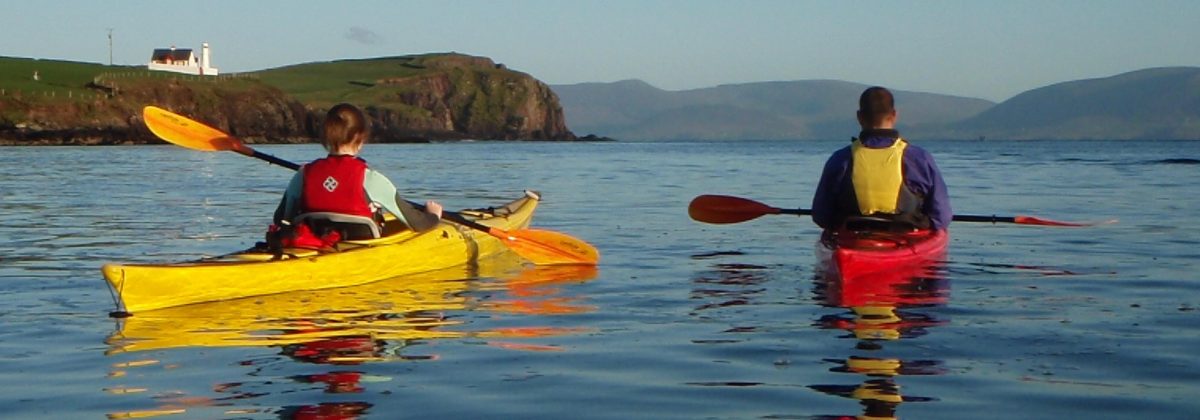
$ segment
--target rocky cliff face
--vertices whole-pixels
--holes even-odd
[[[376,137],[396,139],[417,138],[442,139],[491,139],[572,140],[576,138],[567,127],[558,98],[548,86],[528,75],[503,69],[488,58],[451,55],[422,60],[417,65],[431,70],[418,75],[377,80],[377,86],[390,92],[378,103],[366,109],[376,123]]]
[[[276,88],[255,84],[243,89],[203,89],[178,83],[158,87],[140,86],[121,94],[133,96],[124,100],[131,103],[137,111],[138,117],[134,128],[143,129],[140,119],[140,107],[150,103],[181,114],[191,116],[235,136],[254,141],[302,141],[313,136],[315,120],[307,108],[301,103],[289,97]]]
[[[0,97],[0,144],[121,144],[158,142],[141,121],[141,109],[148,104],[162,107],[198,120],[253,143],[270,142],[305,142],[320,136],[320,125],[329,104],[325,102],[303,102],[280,88],[254,78],[228,79],[200,79],[156,74],[152,77],[99,78],[89,87],[101,96],[83,100]],[[393,142],[465,139],[490,139],[573,140],[577,138],[567,127],[557,96],[548,86],[526,74],[505,69],[488,58],[453,54],[425,56],[406,62],[417,74],[377,79],[370,83],[371,99],[352,99],[348,101],[363,108],[373,120],[374,142]]]

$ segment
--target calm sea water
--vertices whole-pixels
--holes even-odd
[[[867,416],[932,419],[979,418],[1194,418],[1200,410],[1200,289],[1196,263],[1200,260],[1200,142],[922,142],[940,161],[958,214],[1036,215],[1067,220],[1121,219],[1119,224],[1077,229],[956,223],[947,263],[929,277],[898,281],[885,305],[855,306],[843,287],[819,277],[812,249],[819,230],[806,218],[771,216],[736,225],[704,225],[688,219],[685,205],[697,194],[721,193],[748,197],[780,207],[807,207],[824,159],[840,142],[474,143],[369,146],[364,156],[417,200],[436,198],[452,208],[499,204],[529,188],[545,194],[534,225],[587,239],[604,253],[597,271],[535,269],[507,260],[353,288],[287,294],[182,308],[118,321],[106,315],[114,306],[98,269],[105,262],[177,261],[241,249],[259,238],[291,172],[231,153],[200,153],[169,146],[82,148],[0,148],[0,378],[0,418],[354,418],[829,418]],[[320,155],[318,146],[262,146],[265,151],[298,162]]]

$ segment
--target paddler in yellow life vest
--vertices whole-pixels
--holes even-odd
[[[932,157],[927,151],[904,140],[895,128],[897,116],[892,93],[884,87],[870,87],[860,95],[857,119],[863,131],[850,145],[835,152],[827,161],[813,198],[812,215],[813,221],[829,232],[846,228],[896,230],[929,229],[947,229],[952,217],[946,185]]]

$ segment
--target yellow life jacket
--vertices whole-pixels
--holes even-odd
[[[908,143],[898,137],[890,147],[877,149],[864,146],[857,138],[851,145],[852,183],[860,214],[867,216],[877,214],[898,214],[901,210],[900,200],[904,179],[902,165],[903,155]]]

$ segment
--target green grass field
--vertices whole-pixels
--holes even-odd
[[[476,58],[455,54],[431,54],[423,55],[336,61],[319,63],[310,63],[254,72],[262,81],[279,88],[306,104],[317,107],[327,107],[338,102],[348,102],[390,107],[389,103],[397,92],[397,87],[379,83],[381,80],[398,79],[429,73],[435,68],[451,67],[453,62],[472,60]],[[478,72],[508,72],[502,70],[475,65],[472,70]]]
[[[19,95],[28,99],[38,98],[67,100],[82,97],[99,95],[99,91],[87,87],[98,74],[113,71],[129,71],[131,67],[117,66],[111,67],[93,63],[86,63],[52,60],[42,60],[22,58],[0,57],[0,90],[3,90],[3,95]],[[40,80],[34,80],[33,75],[36,70]]]
[[[372,91],[379,79],[410,76],[420,74],[423,70],[406,66],[412,60],[405,58],[353,60],[305,64],[261,71],[255,73],[262,81],[279,88],[305,103],[318,103],[329,104],[362,99],[373,96]]]
[[[221,82],[224,89],[243,87],[258,83],[231,77],[214,78],[148,70],[143,66],[109,66],[92,63],[5,57],[0,57],[0,97],[19,97],[26,101],[87,101],[107,96],[107,91],[92,84],[97,82],[106,87],[134,87],[140,84],[152,84],[164,80],[175,80],[187,82]],[[33,79],[34,72],[38,73],[38,80]]]

